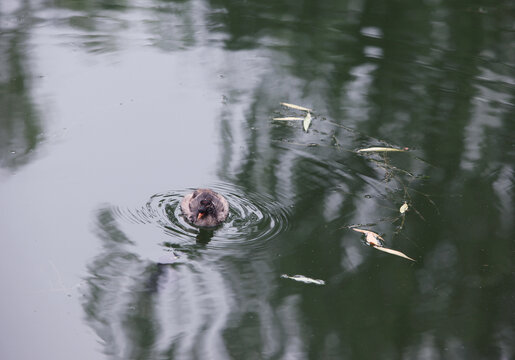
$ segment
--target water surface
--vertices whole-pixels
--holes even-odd
[[[515,357],[514,209],[515,119],[515,8],[510,1],[437,2],[283,1],[155,1],[150,2],[8,1],[0,5],[0,236],[4,244],[0,257],[0,355],[7,359],[508,359]],[[177,205],[187,192],[196,187],[210,187],[227,196],[232,208],[226,224],[212,231],[196,229],[183,220]],[[352,226],[377,232],[385,238],[385,245],[413,257],[414,262],[370,248]],[[312,108],[313,122],[306,133],[299,122],[273,121],[274,117],[306,115],[281,106],[280,101]],[[357,153],[359,149],[374,146],[408,149],[397,153]],[[323,280],[325,285],[296,282],[283,274]],[[406,202],[410,208],[403,216],[398,209]]]

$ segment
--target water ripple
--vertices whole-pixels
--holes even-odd
[[[136,224],[153,224],[159,226],[170,237],[169,242],[170,246],[204,243],[207,248],[215,249],[232,250],[244,247],[247,250],[254,251],[266,247],[269,242],[289,227],[289,208],[280,204],[268,195],[245,192],[241,189],[229,184],[217,184],[209,187],[221,194],[228,200],[230,207],[228,218],[222,225],[212,230],[200,229],[187,222],[182,215],[180,207],[180,202],[185,195],[194,190],[172,191],[153,195],[145,205],[137,209],[123,209],[119,208],[113,209],[115,216]]]

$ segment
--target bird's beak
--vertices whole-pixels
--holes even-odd
[[[201,219],[205,214],[206,213],[200,213],[199,211],[197,218],[197,220]]]

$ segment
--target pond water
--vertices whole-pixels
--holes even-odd
[[[0,254],[0,358],[5,359],[509,359],[515,358],[515,26],[515,9],[513,1],[314,1],[201,0],[163,1],[46,1],[0,2],[0,232],[2,247]],[[182,197],[196,187],[209,187],[226,196],[232,209],[226,222],[215,230],[197,229],[183,220],[178,205]],[[372,231],[384,238],[384,248],[402,252],[414,261],[368,246],[366,236],[352,228]],[[305,117],[307,112],[280,105],[281,101],[309,108],[312,120],[306,132],[301,121],[272,120],[279,117]],[[397,152],[357,152],[374,146],[404,150]]]

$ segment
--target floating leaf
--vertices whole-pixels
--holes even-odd
[[[401,206],[399,210],[401,214],[404,214],[408,209],[409,208],[407,203],[405,201],[402,206]]]
[[[312,117],[311,116],[310,112],[308,110],[306,117],[304,118],[303,125],[305,131],[307,132],[308,129],[311,122]]]
[[[286,274],[282,274],[284,275],[281,275],[281,278],[285,278],[290,279],[301,282],[306,283],[316,284],[319,285],[325,285],[325,281],[317,279],[313,279],[302,275],[296,275],[290,276]]]
[[[381,147],[372,147],[368,148],[360,149],[356,152],[403,152],[406,150],[402,149],[393,148]]]
[[[305,120],[305,118],[299,117],[283,117],[279,118],[273,118],[273,120],[285,121],[296,120],[301,120],[299,121]]]
[[[352,228],[352,230],[363,233],[366,235],[366,241],[368,245],[381,247],[385,241],[381,236],[374,232],[369,230],[365,230],[356,228]]]
[[[375,249],[392,254],[398,256],[402,257],[415,262],[415,260],[409,257],[403,253],[399,251],[388,248],[383,247],[379,246],[374,246]]]
[[[280,104],[284,106],[298,110],[305,111],[309,112],[312,111],[311,109],[296,105],[288,103],[281,102]]]

